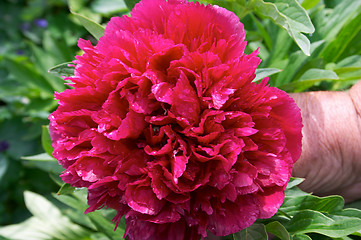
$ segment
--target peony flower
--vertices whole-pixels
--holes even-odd
[[[293,164],[299,157],[301,150],[301,119],[300,112],[294,101],[283,91],[267,85],[267,78],[257,84],[253,83],[256,68],[260,62],[256,51],[248,55],[243,54],[246,45],[244,28],[236,15],[220,7],[177,0],[143,0],[131,11],[131,16],[115,17],[111,19],[97,45],[93,46],[89,41],[79,39],[79,46],[85,53],[76,57],[75,75],[66,79],[71,81],[72,88],[54,95],[59,101],[58,109],[50,116],[50,127],[54,150],[54,156],[64,168],[62,179],[73,186],[88,188],[88,213],[104,207],[113,208],[118,212],[113,221],[118,222],[124,215],[127,226],[125,235],[130,239],[197,239],[207,236],[207,230],[218,236],[228,235],[250,226],[257,218],[268,218],[275,214],[283,201],[285,187],[289,180]]]

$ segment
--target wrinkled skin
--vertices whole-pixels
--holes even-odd
[[[361,109],[361,82],[355,85],[347,92],[312,92],[292,94],[291,96],[300,107],[304,126],[303,131],[303,150],[300,158],[294,166],[293,175],[297,177],[302,177],[306,179],[300,187],[304,190],[322,196],[334,194],[338,194],[343,196],[347,203],[361,198],[361,121],[360,117]]]
[[[307,192],[312,192],[316,195],[324,196],[334,194],[342,195],[345,199],[347,203],[361,198],[361,120],[360,116],[361,110],[361,80],[358,84],[354,85],[349,92],[312,92],[298,93],[290,94],[300,108],[304,126],[303,129],[303,148],[300,159],[295,164],[293,170],[293,176],[305,178],[305,180],[300,187]],[[218,240],[222,238],[210,234],[205,240]]]

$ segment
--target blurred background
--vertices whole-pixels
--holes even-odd
[[[49,69],[61,63],[73,61],[75,55],[80,53],[76,45],[79,38],[89,39],[96,43],[93,37],[70,15],[69,6],[74,11],[88,17],[97,22],[107,22],[111,16],[120,15],[129,12],[123,0],[104,0],[86,1],[80,0],[0,0],[0,7],[0,225],[7,225],[23,221],[31,215],[25,206],[23,194],[26,189],[44,195],[59,191],[59,186],[51,179],[49,174],[56,173],[57,169],[53,165],[39,164],[35,166],[34,162],[24,160],[20,157],[38,154],[44,152],[41,142],[42,125],[48,125],[48,116],[57,106],[53,96],[55,91],[62,92],[66,87],[62,79],[58,76],[48,73]]]

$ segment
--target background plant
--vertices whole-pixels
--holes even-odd
[[[103,25],[113,16],[127,14],[134,5],[136,1],[110,0],[96,0],[92,1],[66,0],[2,0],[0,4],[1,31],[0,40],[0,220],[0,239],[122,239],[125,226],[121,224],[114,233],[114,224],[110,220],[114,213],[108,210],[103,210],[85,215],[83,213],[86,208],[86,193],[84,189],[75,189],[62,183],[58,176],[62,169],[51,155],[52,150],[47,129],[48,115],[57,107],[53,97],[53,91],[62,91],[67,87],[59,76],[72,74],[73,69],[66,66],[79,53],[76,44],[79,37],[89,39],[95,43],[104,31]],[[215,4],[224,7],[236,13],[245,26],[248,44],[246,51],[249,53],[259,48],[262,62],[255,81],[269,75],[271,84],[289,92],[297,92],[317,90],[346,90],[361,78],[361,2],[353,0],[277,0],[273,1],[253,0],[207,0],[201,2]],[[278,214],[271,219],[260,221],[248,228],[225,239],[267,239],[267,232],[281,239],[354,239],[360,237],[361,221],[361,211],[354,209],[345,209],[343,199],[337,195],[321,198],[300,191],[296,185],[300,183],[301,179],[292,179],[286,192],[287,197]],[[361,204],[356,202],[351,207],[361,208]]]

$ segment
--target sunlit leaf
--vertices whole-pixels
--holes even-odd
[[[249,227],[242,230],[238,232],[233,234],[233,236],[234,240],[267,240],[268,238],[265,226],[266,225],[262,224],[255,223]]]
[[[281,69],[271,68],[257,68],[255,72],[256,76],[254,80],[252,81],[255,82],[256,82],[263,79],[264,78],[280,72],[282,71]]]
[[[93,35],[97,40],[104,35],[104,27],[103,27],[99,24],[84,16],[74,12],[72,12],[72,14],[81,24],[81,25],[85,27],[89,33]]]
[[[277,221],[273,221],[275,222],[268,223],[266,226],[266,228],[267,232],[272,234],[279,238],[281,240],[289,240],[291,239],[289,234],[285,227],[279,222]]]
[[[52,143],[50,136],[49,130],[49,126],[42,126],[42,138],[41,136],[42,141],[42,145],[44,149],[48,155],[52,156],[53,152]]]
[[[254,0],[250,3],[249,7],[253,8],[255,12],[263,15],[270,18],[277,24],[286,30],[300,48],[306,55],[310,55],[310,42],[306,36],[301,33],[313,33],[315,29],[307,13],[299,4],[296,0],[278,0],[273,3],[260,0]]]
[[[74,74],[74,67],[68,66],[74,64],[71,62],[67,62],[55,66],[49,69],[48,72],[60,77],[64,77],[73,76]]]

